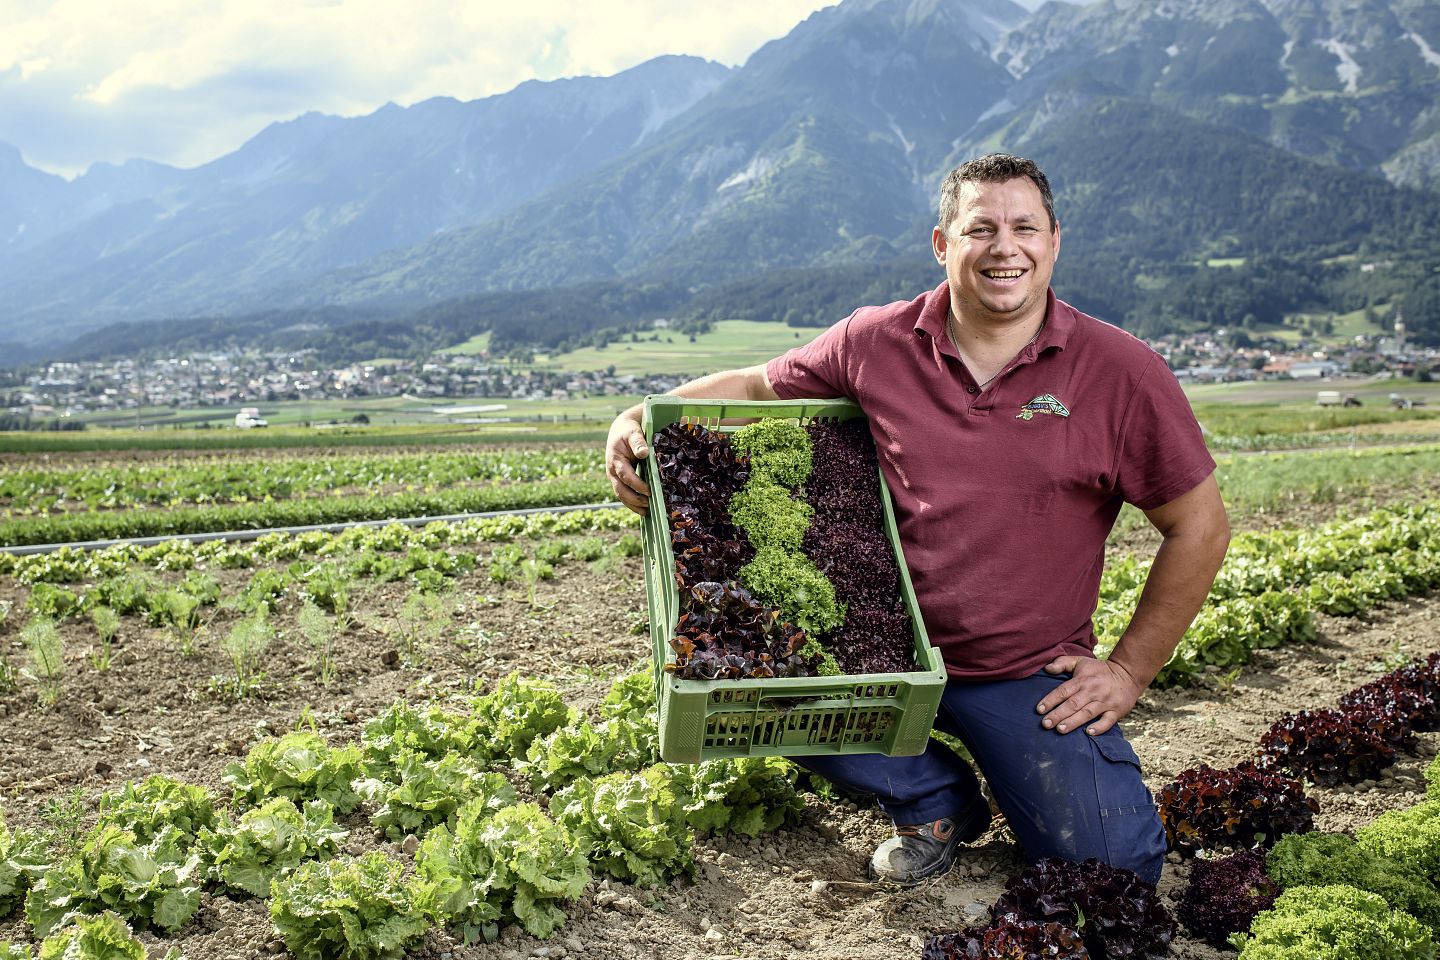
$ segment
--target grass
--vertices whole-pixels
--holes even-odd
[[[692,343],[688,335],[666,330],[638,334],[638,343],[625,338],[602,349],[586,348],[537,360],[536,368],[574,371],[604,370],[613,365],[617,375],[641,375],[662,373],[698,375],[762,363],[812,339],[822,333],[822,328],[794,328],[773,322],[726,320],[715,323],[711,332],[698,335]]]
[[[1434,432],[1436,420],[1440,420],[1440,408],[1423,407],[1409,410],[1395,410],[1386,403],[1385,396],[1367,398],[1371,403],[1357,407],[1321,407],[1314,404],[1312,388],[1310,402],[1257,404],[1200,400],[1192,393],[1192,403],[1198,420],[1209,433],[1228,436],[1261,436],[1350,430],[1377,425],[1413,425],[1416,433]],[[1440,397],[1434,402],[1440,407]]]

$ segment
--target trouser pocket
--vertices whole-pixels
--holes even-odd
[[[1159,883],[1165,851],[1164,831],[1152,796],[1141,778],[1139,760],[1132,746],[1114,730],[1090,739],[1098,754],[1095,767],[1096,789],[1101,825],[1110,865],[1130,869],[1148,884]]]

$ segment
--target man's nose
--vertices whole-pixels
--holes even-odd
[[[991,253],[996,256],[1006,256],[1018,252],[1018,246],[1013,231],[1003,228],[997,229],[992,240]]]

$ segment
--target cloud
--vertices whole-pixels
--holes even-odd
[[[664,53],[685,53],[734,65],[832,0],[637,0],[576,4],[571,0],[528,0],[520,4],[498,0],[417,0],[405,5],[386,0],[8,0],[0,6],[0,140],[19,146],[29,163],[72,175],[97,160],[119,161],[136,156],[191,167],[233,150],[269,123],[313,110],[344,115],[365,114],[390,101],[406,105],[437,95],[469,100],[503,92],[526,80],[582,75],[609,75]]]

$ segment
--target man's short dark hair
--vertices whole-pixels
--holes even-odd
[[[1031,160],[1006,154],[996,153],[971,160],[953,169],[944,179],[940,191],[938,224],[947,234],[957,212],[961,185],[965,183],[1000,183],[1022,177],[1028,177],[1039,189],[1052,231],[1058,226],[1053,205],[1053,197],[1048,180],[1037,164]]]

